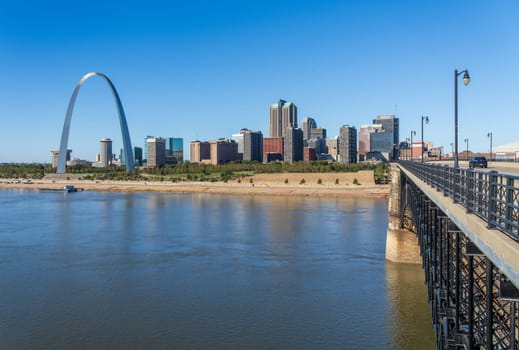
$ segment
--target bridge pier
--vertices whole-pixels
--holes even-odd
[[[407,191],[405,187],[405,179],[402,175],[400,169],[396,164],[391,164],[391,188],[388,209],[388,228],[386,236],[386,260],[399,263],[422,264],[422,259],[420,256],[420,249],[417,234],[413,232],[414,226],[404,215],[407,207],[406,203],[407,199],[405,195]]]

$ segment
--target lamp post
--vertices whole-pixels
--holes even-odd
[[[406,160],[409,160],[409,150],[411,149],[410,146],[410,142],[409,144],[410,139],[409,138],[405,138],[407,139],[405,140],[408,146],[408,148],[407,146],[408,151],[406,155]]]
[[[468,160],[469,156],[469,139],[467,138],[466,137],[464,141],[466,144],[466,160]]]
[[[458,76],[464,73],[462,80],[464,85],[467,86],[470,82],[470,76],[468,70],[464,70],[459,72],[455,69],[454,73],[455,97],[455,138],[454,143],[455,147],[454,160],[454,167],[459,167],[458,154]]]
[[[423,156],[424,152],[424,141],[423,134],[424,120],[426,125],[427,124],[429,123],[429,117],[427,116],[422,116],[421,119],[422,120],[421,127],[421,161],[423,164],[424,160]]]
[[[416,131],[412,130],[411,133],[410,141],[411,143],[411,152],[410,159],[413,160],[413,135],[416,135]]]
[[[487,138],[488,136],[490,140],[490,150],[489,161],[493,160],[492,159],[492,132],[491,132],[487,134]]]

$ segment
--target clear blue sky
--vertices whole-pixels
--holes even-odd
[[[420,136],[420,115],[428,115],[432,121],[425,129],[425,138],[449,151],[453,137],[453,69],[469,69],[472,79],[469,87],[459,86],[459,148],[465,149],[464,138],[470,138],[470,150],[488,152],[487,132],[494,132],[494,146],[518,140],[519,81],[519,2],[514,0],[346,1],[321,0],[165,1],[40,1],[0,0],[0,162],[50,162],[50,149],[58,147],[68,102],[76,83],[86,72],[99,71],[109,76],[118,90],[124,106],[133,143],[142,147],[145,135],[184,137],[186,147],[191,139],[206,140],[229,136],[244,127],[261,131],[268,136],[269,105],[280,98],[296,102],[300,118],[311,116],[334,137],[343,123],[358,126],[369,123],[378,114],[396,114],[400,119],[400,136],[405,139],[413,128]],[[75,156],[92,161],[99,150],[99,138],[111,137],[117,150],[122,146],[116,111],[110,91],[100,78],[94,76],[83,86],[76,103],[69,142]]]

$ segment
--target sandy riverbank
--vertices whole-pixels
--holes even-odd
[[[38,190],[42,188],[59,188],[69,184],[86,191],[157,192],[188,193],[204,193],[246,195],[271,195],[278,196],[291,195],[325,197],[374,197],[383,198],[388,196],[389,190],[389,185],[376,185],[373,180],[373,171],[362,171],[357,173],[298,173],[260,174],[244,178],[240,181],[236,180],[225,182],[180,182],[176,183],[167,181],[93,181],[81,180],[79,175],[66,174],[62,175],[50,175],[41,180],[33,180],[31,184],[24,181],[4,180],[0,182],[0,188],[14,188]],[[355,178],[360,185],[353,184]]]

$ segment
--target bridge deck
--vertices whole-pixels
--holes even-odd
[[[435,204],[439,208],[447,215],[486,256],[519,288],[519,243],[496,229],[487,229],[487,223],[476,215],[472,214],[467,214],[466,210],[462,205],[454,203],[451,198],[445,197],[443,193],[438,191],[427,184],[402,166],[399,166],[401,171],[423,191]]]

